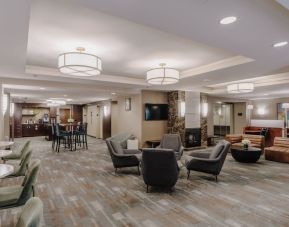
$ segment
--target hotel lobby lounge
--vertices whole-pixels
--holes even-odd
[[[246,0],[222,1],[173,1],[157,0],[153,1],[79,0],[9,0],[1,3],[0,12],[1,25],[0,48],[0,226],[34,227],[47,226],[142,226],[149,227],[172,226],[265,226],[284,227],[289,225],[289,44],[289,4],[281,0],[255,1]]]

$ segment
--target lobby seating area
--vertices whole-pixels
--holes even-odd
[[[7,0],[0,3],[0,227],[206,227],[289,227],[289,4],[289,0],[236,0],[232,1],[186,0],[173,1],[159,0]]]
[[[122,168],[115,173],[107,145],[104,141],[88,137],[88,150],[78,150],[74,152],[56,152],[51,150],[51,142],[35,136],[31,141],[31,147],[33,147],[33,158],[41,159],[41,166],[35,188],[36,196],[42,200],[44,208],[43,215],[45,226],[78,226],[82,225],[91,226],[95,225],[104,226],[138,225],[145,226],[155,225],[160,226],[169,225],[173,226],[194,225],[208,226],[217,224],[229,226],[233,223],[241,223],[246,226],[254,226],[257,219],[259,225],[267,226],[269,219],[273,226],[286,226],[289,220],[286,216],[288,204],[288,195],[289,165],[281,163],[267,161],[262,157],[257,164],[245,164],[236,162],[228,153],[217,182],[209,174],[196,171],[191,171],[189,180],[187,180],[187,170],[185,166],[180,168],[177,181],[172,191],[166,188],[158,187],[149,187],[149,193],[146,193],[146,185],[143,180],[143,176],[138,174],[135,168]],[[1,226],[15,226],[21,214],[23,207],[0,210]],[[22,177],[4,179],[0,180],[0,187],[21,185]],[[25,144],[26,138],[16,139],[19,149]],[[181,163],[191,152],[185,151]]]

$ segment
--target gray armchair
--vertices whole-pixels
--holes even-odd
[[[116,173],[118,168],[127,167],[136,167],[138,168],[138,172],[140,175],[139,165],[141,157],[141,151],[139,150],[128,150],[127,147],[127,140],[130,139],[134,138],[131,134],[127,133],[122,133],[124,134],[119,134],[106,139],[106,143],[110,154],[115,171]]]
[[[192,170],[211,174],[215,175],[215,179],[217,182],[217,177],[219,174],[222,168],[228,152],[230,148],[230,143],[224,140],[222,140],[215,146],[211,152],[193,152],[189,155],[185,156],[185,164],[188,171],[187,179],[189,179],[190,171]]]
[[[4,162],[5,161],[10,160],[16,160],[23,159],[23,157],[28,150],[29,150],[30,146],[30,140],[26,141],[26,142],[22,148],[20,152],[17,152],[13,151],[12,154],[8,155],[9,156],[3,157]]]
[[[168,187],[172,187],[176,184],[178,177],[179,173],[179,169],[175,155],[173,151],[169,149],[162,149],[146,148],[148,149],[143,149],[142,156],[141,166],[142,170],[143,178],[144,181],[147,186],[147,193],[148,191],[148,187],[151,186]]]
[[[14,172],[10,175],[7,176],[7,178],[23,176],[25,176],[26,173],[29,165],[32,154],[32,150],[27,151],[29,152],[25,152],[23,159],[24,160],[21,160],[20,164],[14,164]]]
[[[28,199],[35,195],[34,188],[39,170],[40,166],[40,160],[34,160],[29,166],[27,173],[21,185],[13,186],[1,187],[0,190],[0,209],[5,209],[7,208],[20,206],[25,204]]]
[[[43,218],[43,204],[41,200],[37,197],[33,197],[28,200],[24,206],[20,216],[16,225],[16,227],[39,227],[41,226],[41,222]]]
[[[169,149],[174,151],[176,156],[177,160],[180,160],[183,153],[184,148],[182,145],[181,139],[179,134],[164,134],[161,140],[160,144],[157,148],[165,149]]]

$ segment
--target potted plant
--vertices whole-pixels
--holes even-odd
[[[249,147],[251,142],[249,141],[251,140],[245,139],[243,140],[242,141],[242,145],[243,143],[244,150],[248,150],[248,146]]]

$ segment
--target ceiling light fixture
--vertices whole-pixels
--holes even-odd
[[[57,106],[66,105],[66,101],[65,100],[55,99],[48,99],[47,101],[46,99],[47,106],[55,106],[56,107]]]
[[[45,88],[44,87],[40,87],[40,90],[45,90]]]
[[[171,68],[165,67],[166,65],[165,63],[161,63],[159,68],[152,69],[148,71],[147,72],[146,79],[149,84],[156,85],[167,85],[176,83],[179,81],[180,77],[179,71],[175,69]]]
[[[227,85],[227,92],[230,93],[234,94],[235,92],[235,94],[240,93],[248,93],[253,91],[254,89],[254,84],[252,83],[237,83],[233,84]]]
[[[287,41],[284,41],[280,42],[273,44],[273,47],[282,47],[288,45],[288,42]]]
[[[238,17],[232,16],[228,16],[230,17],[226,17],[220,20],[220,24],[226,25],[229,24],[236,22],[237,18]]]
[[[102,70],[102,63],[101,59],[97,56],[90,54],[86,53],[82,53],[86,50],[82,47],[79,47],[75,49],[79,52],[71,52],[60,54],[58,57],[58,68],[61,73],[75,76],[84,77],[91,76],[95,76],[100,74]]]
[[[111,95],[116,95],[116,93],[112,92]]]

